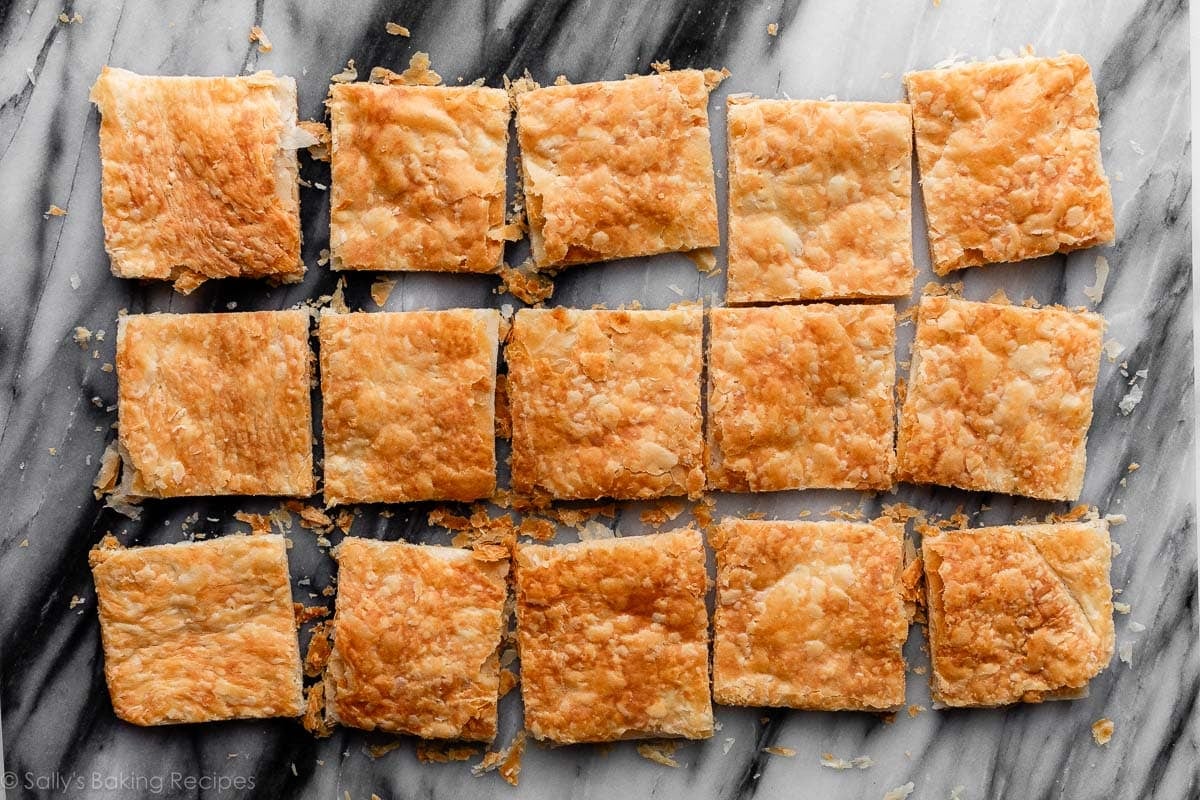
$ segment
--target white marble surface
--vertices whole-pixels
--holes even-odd
[[[19,781],[8,796],[227,797],[253,794],[232,788],[176,789],[170,774],[250,779],[262,797],[554,797],[876,797],[911,780],[915,799],[960,797],[1177,798],[1198,796],[1196,568],[1189,82],[1185,2],[994,3],[978,0],[897,3],[601,2],[406,2],[368,7],[302,0],[132,2],[68,0],[64,12],[84,22],[61,24],[62,0],[21,0],[0,9],[0,277],[0,509],[0,702],[5,766]],[[1005,710],[905,713],[889,724],[869,715],[717,709],[722,728],[711,741],[682,746],[677,770],[638,758],[633,746],[529,748],[516,792],[492,775],[474,779],[466,764],[418,765],[412,740],[376,760],[364,748],[385,739],[345,730],[317,742],[290,720],[140,729],[116,721],[105,690],[87,550],[109,529],[131,544],[178,541],[187,515],[200,511],[199,531],[238,530],[233,511],[269,507],[270,501],[151,502],[136,524],[100,507],[89,490],[97,459],[113,433],[112,335],[117,311],[281,308],[332,290],[336,278],[316,262],[327,241],[327,194],[315,188],[302,191],[307,280],[274,290],[252,282],[210,283],[189,297],[111,277],[101,241],[96,111],[87,103],[88,87],[104,63],[161,74],[229,74],[262,67],[298,78],[302,117],[319,117],[328,78],[353,57],[364,75],[371,65],[402,67],[412,52],[425,49],[447,79],[485,77],[490,86],[527,68],[539,80],[617,78],[661,58],[681,66],[726,66],[734,73],[713,99],[712,129],[723,193],[724,98],[729,92],[877,100],[901,99],[900,74],[960,54],[983,58],[1027,45],[1041,53],[1080,51],[1093,65],[1101,99],[1104,162],[1113,183],[1119,241],[1110,248],[962,272],[967,297],[983,300],[1001,287],[1012,297],[1083,306],[1101,253],[1113,267],[1100,305],[1130,373],[1146,368],[1145,399],[1126,417],[1116,407],[1130,388],[1117,363],[1102,364],[1083,501],[1130,520],[1113,531],[1121,549],[1111,577],[1133,612],[1117,618],[1118,642],[1133,642],[1133,666],[1114,661],[1084,700]],[[654,308],[687,298],[721,299],[724,277],[702,277],[683,255],[572,269],[560,279],[553,303],[576,306],[635,301]],[[718,512],[779,515],[902,500],[946,514],[960,504],[982,525],[1063,509],[1061,505],[905,485],[893,498],[834,492],[719,497]],[[402,276],[388,308],[500,305],[494,277]],[[437,540],[418,506],[386,519],[368,508],[355,534]],[[331,562],[306,530],[295,530],[291,571],[319,588],[329,582]],[[30,780],[52,781],[105,778],[141,781],[108,790],[28,788]],[[818,765],[824,752],[874,759],[867,770],[834,771]],[[70,340],[75,325],[109,332],[94,358]],[[370,275],[354,275],[346,288],[350,305],[370,309]],[[1092,743],[1089,725],[1102,716],[1116,721],[1116,736],[1104,750]],[[516,693],[502,704],[503,742],[521,725]],[[253,24],[262,24],[275,49],[262,55],[246,39]],[[929,278],[919,203],[913,229],[924,282]],[[616,525],[623,535],[644,531],[635,509],[622,510]],[[908,702],[929,706],[924,676],[912,674]],[[914,628],[907,650],[915,666],[923,663],[922,633]],[[305,177],[327,183],[327,165],[304,162]],[[384,34],[388,19],[412,28],[411,40]],[[794,758],[763,754],[767,744],[794,748]],[[69,209],[65,217],[44,217],[51,203]],[[513,264],[527,252],[520,244],[508,254]],[[904,359],[911,328],[900,329]]]

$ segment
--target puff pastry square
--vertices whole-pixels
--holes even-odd
[[[1014,261],[1111,242],[1115,235],[1112,198],[1101,160],[1097,93],[1088,63],[1078,54],[1045,58],[1026,57],[909,73],[904,77],[914,117],[915,136],[933,269],[938,274],[991,262]]]
[[[1114,643],[1110,578],[1111,545],[1105,521],[952,530],[924,537],[922,547],[928,598],[928,627],[932,667],[931,687],[934,700],[948,706],[991,706],[1081,695],[1089,680],[1105,668],[1111,659]]]
[[[347,537],[334,551],[339,567],[333,647],[325,679],[328,714],[336,721],[354,727],[427,737],[492,741],[496,732],[500,669],[497,651],[504,631],[509,561],[481,561],[470,550]]]
[[[506,349],[512,422],[512,486],[523,494],[544,493],[556,499],[641,498],[701,493],[704,484],[700,383],[702,356],[702,310],[697,306],[667,310],[615,310],[523,309],[517,313]]]
[[[540,268],[716,246],[719,242],[713,165],[709,139],[707,104],[710,89],[704,71],[681,70],[657,75],[633,77],[624,80],[544,87],[518,95],[516,116],[533,258]]]
[[[909,621],[902,595],[903,526],[883,519],[872,523],[724,520],[709,536],[717,557],[717,595],[714,631],[713,689],[716,702],[729,705],[778,706],[817,710],[892,710],[903,705],[905,694],[905,665],[902,649],[907,637]]]
[[[324,496],[328,505],[364,502],[411,502],[429,500],[471,500],[490,496],[495,490],[495,393],[499,314],[496,310],[456,309],[389,313],[323,313],[319,326],[325,458]]]
[[[593,742],[646,737],[710,738],[713,722],[709,689],[705,554],[700,534],[691,528],[677,531],[620,539],[594,540],[560,546],[518,545],[516,552],[518,635],[526,727],[535,738],[562,743]]]
[[[729,252],[727,300],[730,304],[840,298],[892,297],[911,294],[915,272],[911,238],[911,110],[908,104],[794,100],[763,100],[741,96],[728,99],[729,198]]]
[[[114,276],[173,280],[177,290],[187,293],[211,277],[271,277],[283,282],[299,282],[305,271],[301,251],[296,148],[303,143],[296,126],[297,106],[295,80],[265,72],[239,77],[171,77],[143,76],[105,66],[90,93],[101,114],[102,203],[106,245]]]
[[[708,487],[725,491],[769,491],[808,488],[888,489],[892,484],[895,467],[894,439],[895,311],[891,305],[809,305],[711,309],[710,315],[708,429]]]
[[[503,257],[509,100],[505,90],[473,86],[451,87],[350,83],[332,85],[330,93],[332,187],[330,221],[331,263],[334,269],[475,272],[495,272]]]
[[[301,666],[284,537],[277,535],[231,535],[212,540],[127,549],[94,548],[89,555],[97,591],[106,678],[114,710],[120,719],[139,725],[204,722],[223,719],[298,716],[302,710]]]
[[[899,480],[1056,500],[1076,500],[1081,491],[1086,463],[1086,438],[1092,415],[1092,399],[1099,369],[1104,323],[1099,315],[1051,307],[1035,308],[966,301],[946,296],[925,296],[920,302],[909,383],[899,423],[897,472]]]
[[[127,315],[119,319],[117,349],[119,439],[128,473],[127,493],[136,496],[159,497],[238,494],[308,496],[314,492],[310,387],[309,314],[299,310],[236,313]]]

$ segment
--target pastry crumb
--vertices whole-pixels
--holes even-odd
[[[837,757],[830,753],[822,753],[820,756],[820,764],[824,767],[837,770],[842,770],[857,769],[864,770],[873,766],[873,760],[868,756],[859,756],[848,760]]]
[[[501,280],[500,284],[497,288],[497,293],[508,293],[525,303],[531,305],[537,305],[546,301],[554,294],[554,283],[549,277],[534,270],[531,262],[527,262],[517,267],[501,266],[499,273]]]
[[[1093,304],[1098,304],[1102,301],[1107,280],[1109,275],[1110,269],[1107,259],[1101,255],[1096,257],[1095,264],[1095,280],[1092,286],[1083,288],[1083,292]]]
[[[771,746],[763,748],[763,752],[773,755],[790,758],[796,756],[796,751],[791,748],[780,746]]]
[[[411,36],[410,30],[406,27],[390,21],[385,24],[385,31],[390,35],[403,37],[407,38]]]
[[[766,29],[769,36],[777,36],[779,29],[778,23],[774,22],[768,24]]]
[[[911,781],[903,785],[898,786],[890,790],[883,795],[883,800],[905,800],[913,793],[915,786]]]
[[[349,59],[345,69],[329,78],[332,83],[348,83],[356,81],[358,77],[358,73],[355,64],[354,59]]]
[[[1096,743],[1101,746],[1107,745],[1113,736],[1115,726],[1112,720],[1105,718],[1101,718],[1094,723],[1091,727],[1093,737]]]
[[[478,754],[478,747],[469,745],[459,745],[452,742],[447,742],[424,740],[419,740],[416,745],[416,758],[423,763],[445,763],[455,761],[466,761]]]
[[[373,302],[380,307],[384,307],[397,282],[397,279],[381,278],[374,281],[370,288],[370,292]]]
[[[673,768],[678,768],[682,765],[673,757],[679,746],[678,742],[667,740],[665,741],[655,741],[639,743],[636,748],[639,755],[648,760],[661,765]]]
[[[66,210],[54,204],[51,204],[43,216],[46,218],[53,216],[57,217],[64,216],[68,213]]]
[[[687,251],[683,254],[692,261],[698,271],[705,275],[713,275],[720,271],[717,266],[716,257],[712,248],[701,248],[695,250]]]
[[[259,26],[253,26],[248,37],[249,42],[258,44],[257,50],[261,53],[267,53],[273,51],[273,46],[263,29]]]

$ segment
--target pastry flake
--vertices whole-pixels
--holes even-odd
[[[946,706],[991,706],[1079,695],[1111,659],[1114,643],[1110,578],[1111,545],[1105,521],[1099,521],[1000,527],[940,532],[924,537],[922,544],[928,599],[928,627],[932,667],[931,687],[934,699]]]
[[[211,277],[269,277],[284,282],[298,282],[306,271],[302,261],[296,151],[305,138],[296,123],[297,107],[295,80],[265,72],[239,77],[172,77],[144,76],[105,66],[90,93],[101,114],[102,199],[105,242],[114,275],[124,278],[150,278],[174,281],[176,289],[186,294]]]
[[[326,675],[327,709],[333,719],[347,726],[409,734],[425,738],[491,741],[496,733],[500,669],[497,651],[504,631],[509,561],[482,561],[467,549],[378,541],[348,537],[334,550],[339,565],[333,648]]]
[[[494,407],[499,316],[496,310],[457,309],[453,310],[338,314],[323,312],[319,326],[325,458],[324,496],[328,505],[364,502],[466,501],[491,496],[496,484]]]
[[[506,351],[512,420],[512,487],[523,494],[541,492],[558,499],[631,499],[700,493],[704,483],[702,463],[703,448],[700,384],[702,353],[702,310],[698,306],[665,310],[612,310],[524,309],[517,312]]]
[[[329,103],[332,137],[330,215],[331,262],[334,269],[414,271],[493,272],[501,265],[504,244],[507,136],[510,110],[505,90],[475,86],[416,86],[363,83],[332,84]]]
[[[518,633],[526,727],[535,738],[562,743],[591,742],[648,737],[706,738],[712,735],[713,720],[709,691],[705,556],[700,533],[691,529],[635,537],[597,540],[558,546],[518,544],[516,558]]]
[[[301,666],[284,537],[277,535],[231,535],[205,541],[126,549],[94,548],[89,556],[97,591],[106,677],[115,713],[121,719],[139,725],[204,722],[224,719],[298,716],[302,711]]]
[[[809,305],[711,309],[710,315],[708,429],[708,487],[725,491],[770,491],[807,488],[887,489],[892,485],[895,466],[894,440],[895,312],[891,305]]]
[[[117,349],[119,440],[129,475],[127,495],[157,497],[239,494],[309,496],[314,492],[311,427],[309,317],[305,311],[264,311],[235,313],[126,315],[119,319]]]
[[[707,103],[710,89],[701,70],[681,70],[614,81],[549,86],[517,94],[516,113],[533,258],[540,268],[676,251],[686,251],[719,245],[713,164],[709,141]]]
[[[728,99],[729,199],[729,254],[727,300],[730,304],[818,299],[891,297],[911,294],[914,275],[911,235],[911,111],[908,104],[794,100],[765,100],[741,96]]]
[[[1112,242],[1115,234],[1111,191],[1101,163],[1097,92],[1088,63],[1076,54],[1046,58],[1027,57],[907,73],[905,80],[912,113],[933,268],[938,275],[991,262],[1015,261]]]
[[[1086,438],[1092,415],[1092,399],[1099,368],[1104,322],[1099,315],[1051,307],[1035,308],[966,301],[947,296],[925,296],[920,302],[909,383],[899,422],[897,476],[899,480],[1057,500],[1075,500],[1080,495],[1086,463]]]
[[[903,705],[905,696],[905,664],[902,652],[909,622],[902,596],[903,526],[883,519],[872,523],[724,520],[709,537],[717,557],[717,595],[714,630],[713,685],[715,702],[728,705],[777,706],[817,710],[893,710]]]

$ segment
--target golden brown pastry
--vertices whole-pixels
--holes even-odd
[[[130,495],[156,497],[235,494],[309,496],[314,492],[310,389],[311,356],[308,312],[296,310],[209,314],[168,314],[126,315],[119,320],[117,346],[119,440],[125,461],[124,492]]]
[[[535,738],[562,743],[591,742],[647,737],[706,738],[712,736],[713,720],[709,691],[705,556],[700,534],[691,528],[671,532],[554,546],[521,544],[516,551],[518,637],[526,727]]]
[[[346,537],[334,552],[339,566],[333,649],[325,678],[328,714],[337,722],[354,727],[410,734],[425,738],[447,738],[492,741],[496,732],[500,670],[497,652],[504,631],[509,561],[480,561],[471,550]]]
[[[739,95],[728,100],[729,200],[729,254],[727,300],[730,304],[833,298],[891,297],[911,294],[914,275],[911,235],[911,110],[908,104],[794,100],[765,100]]]
[[[717,595],[714,630],[713,684],[715,702],[728,705],[777,706],[819,710],[891,710],[903,705],[905,694],[905,664],[902,650],[909,631],[901,584],[903,526],[883,519],[871,523],[728,520],[718,524],[709,538],[717,557]]]
[[[456,309],[391,313],[322,314],[319,327],[323,405],[325,500],[328,505],[364,502],[411,502],[427,500],[471,500],[491,496],[496,484],[494,409],[499,313],[493,310]]]
[[[517,95],[516,113],[533,258],[540,268],[716,246],[719,242],[713,165],[709,141],[707,102],[710,89],[705,73],[697,70],[682,70],[656,75],[631,77],[626,80],[549,86]]]
[[[104,544],[91,550],[90,561],[96,585],[107,683],[117,717],[140,726],[244,718],[299,716],[302,706],[301,667],[284,538],[278,535],[233,535],[205,541],[126,549]]]
[[[329,104],[332,134],[330,235],[331,261],[333,269],[478,272],[494,272],[502,261],[505,218],[505,180],[509,103],[505,90],[475,86],[446,87],[351,83],[332,85]]]
[[[930,684],[934,700],[948,706],[990,706],[1078,695],[1111,660],[1114,642],[1110,578],[1111,545],[1105,521],[951,530],[925,536],[922,545],[928,600],[928,629],[933,672]]]
[[[926,296],[921,300],[909,382],[899,424],[897,477],[901,480],[1048,499],[1075,500],[1080,495],[1086,463],[1086,438],[1092,415],[1092,397],[1098,373],[1104,323],[1099,315],[1051,307],[1035,308],[965,301],[947,296]]]
[[[125,278],[154,278],[174,281],[176,289],[186,294],[211,277],[269,277],[285,282],[299,281],[306,270],[301,259],[296,150],[306,138],[297,125],[295,80],[265,72],[239,77],[171,77],[143,76],[105,66],[91,91],[91,99],[101,111],[100,138],[105,242],[114,275]]]
[[[1115,235],[1112,199],[1101,161],[1097,93],[1087,61],[1075,54],[1046,58],[1026,57],[908,73],[904,78],[913,113],[919,168],[934,272],[943,275],[963,267],[1025,259],[1111,242]]]
[[[767,491],[807,488],[887,489],[892,485],[895,466],[894,440],[895,312],[891,305],[808,305],[711,309],[710,313],[708,431],[708,487],[726,491]]]
[[[508,385],[512,414],[512,487],[523,494],[542,492],[559,499],[641,498],[700,493],[704,487],[700,382],[702,355],[702,310],[697,306],[667,310],[613,310],[523,309],[517,313],[506,352],[509,369]]]

